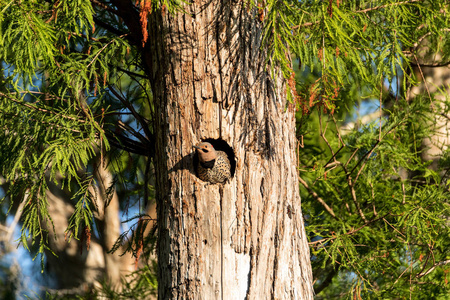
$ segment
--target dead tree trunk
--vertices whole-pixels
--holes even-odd
[[[159,239],[159,299],[312,299],[313,295],[309,251],[301,212],[296,165],[295,117],[292,107],[287,103],[284,79],[279,76],[271,77],[266,62],[267,54],[261,47],[263,24],[259,21],[255,10],[248,10],[243,1],[200,1],[185,6],[186,13],[153,12],[151,16],[149,44],[146,60],[152,83],[156,114],[156,180]],[[224,141],[233,148],[236,159],[236,166],[233,178],[225,184],[207,184],[196,177],[193,165],[193,144],[206,139]]]

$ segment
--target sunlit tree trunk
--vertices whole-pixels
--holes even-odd
[[[185,6],[187,13],[152,12],[146,64],[151,78],[156,111],[156,185],[158,209],[158,229],[159,299],[313,299],[310,257],[302,216],[298,186],[294,108],[287,103],[285,83],[280,75],[271,76],[266,62],[267,54],[262,47],[263,27],[256,10],[248,10],[243,1],[195,1]],[[233,148],[236,159],[236,170],[233,178],[226,184],[207,184],[196,177],[193,165],[193,145],[204,139],[222,139]]]

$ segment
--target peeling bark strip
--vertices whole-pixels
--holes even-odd
[[[159,244],[158,250],[159,268],[159,299],[274,299],[312,299],[312,278],[308,248],[301,211],[296,166],[295,118],[293,112],[286,108],[285,85],[281,78],[272,80],[265,65],[266,52],[261,50],[262,29],[257,10],[248,10],[243,1],[197,1],[185,6],[186,12],[174,15],[153,11],[150,22],[149,52],[145,54],[152,82],[156,109],[157,147],[156,156]],[[234,149],[237,163],[234,177],[221,188],[220,184],[207,184],[196,177],[192,163],[193,153],[192,146],[203,139],[218,139],[221,131],[223,139]]]

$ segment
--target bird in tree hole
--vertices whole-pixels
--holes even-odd
[[[215,184],[216,183],[225,183],[231,176],[231,165],[228,156],[224,151],[216,150],[214,148],[210,143],[206,142],[202,142],[193,147],[195,148],[198,155],[198,163],[195,167],[198,176],[201,180]]]

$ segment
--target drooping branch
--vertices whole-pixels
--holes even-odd
[[[396,6],[401,5],[424,1],[425,0],[411,0],[407,1],[404,1],[395,3],[391,3],[378,6],[364,9],[360,10],[354,11],[354,13],[366,13],[370,11],[380,10],[381,9],[392,6]],[[307,27],[319,24],[321,22],[320,20],[318,21],[312,22],[308,22],[298,25],[293,26],[292,28],[293,30],[297,29],[301,27]]]
[[[425,1],[423,0],[408,0],[410,1],[405,1],[393,3],[390,3],[378,6],[356,11],[356,13],[365,13],[371,11],[377,10],[392,6],[396,6],[400,5],[409,4],[411,3]]]

